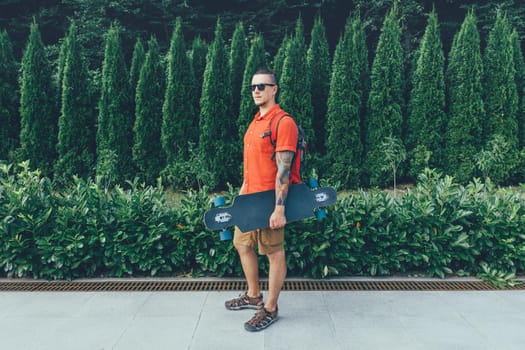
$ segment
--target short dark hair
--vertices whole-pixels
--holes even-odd
[[[267,68],[260,68],[252,75],[270,75],[272,78],[274,84],[278,85],[277,75],[276,75],[275,71],[272,70]]]

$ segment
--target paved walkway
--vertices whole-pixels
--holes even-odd
[[[525,349],[525,293],[521,291],[414,292],[402,291],[299,292],[284,291],[280,299],[280,320],[262,333],[250,333],[245,331],[242,324],[254,314],[252,310],[228,311],[222,306],[225,300],[238,294],[230,292],[0,292],[0,350],[42,349],[64,350],[137,349],[159,350],[164,349],[244,349],[316,349],[370,349],[465,350],[469,349],[520,350]]]

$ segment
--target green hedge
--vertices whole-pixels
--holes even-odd
[[[218,233],[206,230],[202,220],[203,212],[212,205],[206,190],[188,192],[174,205],[161,187],[146,187],[132,181],[127,189],[103,187],[100,182],[75,179],[75,186],[66,191],[56,192],[48,179],[29,169],[26,163],[17,166],[1,166],[0,173],[0,264],[6,276],[57,279],[92,277],[208,275],[221,276],[241,276],[240,263],[231,242],[220,242]],[[337,204],[329,209],[327,219],[323,221],[312,219],[290,224],[287,229],[286,245],[289,275],[322,278],[332,276],[415,274],[443,277],[450,275],[475,275],[494,280],[508,281],[525,270],[525,198],[521,191],[502,190],[476,180],[464,187],[454,182],[452,178],[427,170],[420,176],[417,186],[395,195],[386,191],[372,190],[341,195]],[[230,188],[226,196],[231,199],[237,189]],[[263,269],[267,271],[266,259],[261,258]]]

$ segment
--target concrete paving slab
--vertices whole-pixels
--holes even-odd
[[[525,293],[518,291],[480,291],[452,292],[434,291],[422,292],[400,291],[283,291],[280,300],[280,320],[266,330],[258,333],[247,333],[242,326],[253,314],[254,310],[229,311],[224,308],[224,301],[241,292],[0,292],[0,350],[116,349],[120,350],[151,349],[157,350],[246,349],[248,343],[251,350],[292,349],[358,349],[448,350],[453,349],[521,350],[525,341],[525,333],[522,329],[525,322]]]

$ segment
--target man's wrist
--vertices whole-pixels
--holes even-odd
[[[285,205],[283,205],[277,204],[276,206],[275,204],[275,208],[274,212],[282,214],[284,214],[285,210]]]

